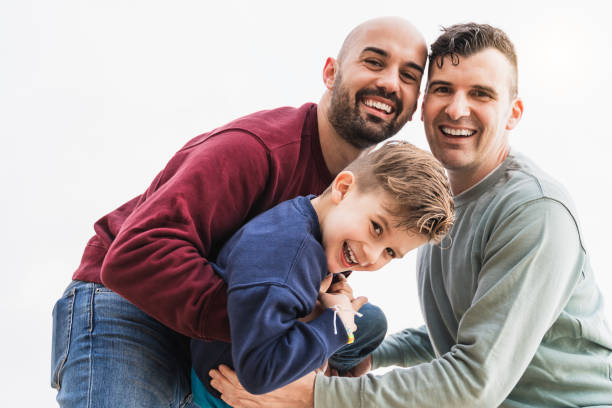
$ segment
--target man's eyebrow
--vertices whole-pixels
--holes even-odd
[[[451,83],[446,81],[439,80],[435,80],[428,83],[428,87],[435,86],[433,85],[438,85],[451,86]]]
[[[387,58],[389,55],[386,51],[377,47],[369,46],[367,47],[366,47],[362,50],[361,54],[368,52],[372,52],[377,54],[383,57]],[[424,73],[424,67],[423,67],[412,61],[407,62],[403,65],[405,65],[412,68],[417,70],[421,73]]]
[[[388,57],[388,53],[384,50],[376,47],[368,46],[363,49],[361,53],[362,54],[366,52],[373,52],[380,55],[380,56],[387,57]]]

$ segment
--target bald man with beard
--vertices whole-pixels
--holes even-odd
[[[189,338],[230,341],[226,307],[227,287],[208,262],[215,259],[224,242],[249,219],[281,202],[299,195],[320,194],[340,171],[365,149],[394,135],[412,116],[416,109],[427,53],[422,35],[408,21],[392,17],[371,20],[358,26],[347,37],[337,59],[327,58],[323,69],[324,93],[319,104],[307,103],[297,108],[286,107],[254,113],[193,139],[177,152],[144,192],[103,217],[94,226],[96,234],[89,240],[72,281],[54,307],[51,385],[58,390],[57,400],[61,407],[105,406],[182,407],[190,400],[189,373],[190,363]]]

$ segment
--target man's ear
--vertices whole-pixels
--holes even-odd
[[[522,116],[523,112],[523,103],[520,98],[516,98],[512,104],[510,116],[507,122],[506,126],[506,130],[512,130],[519,122]]]
[[[412,108],[410,115],[409,113],[408,121],[412,121],[413,116],[416,111],[418,107],[418,102],[420,95],[420,90],[417,94],[417,96],[413,107]]]
[[[339,204],[345,197],[348,192],[353,186],[355,183],[355,177],[354,173],[350,171],[344,170],[337,175],[332,183],[331,198],[335,204]]]
[[[424,107],[425,101],[427,97],[427,90],[425,90],[425,92],[423,96],[423,98],[421,102],[421,120],[423,123],[424,118],[423,117]]]
[[[337,66],[337,62],[334,58],[328,57],[325,63],[323,71],[323,79],[325,86],[328,90],[332,90],[334,85],[336,75],[338,67]]]

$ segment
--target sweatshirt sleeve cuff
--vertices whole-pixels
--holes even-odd
[[[361,401],[361,385],[365,377],[350,378],[348,377],[335,377],[337,376],[328,377],[322,374],[318,374],[315,379],[314,400],[314,408],[335,407],[344,407],[359,408],[362,406]]]
[[[372,365],[371,370],[374,370],[383,367],[385,367],[383,360],[384,359],[383,352],[380,346],[374,350],[371,354],[371,363]]]
[[[348,343],[348,335],[344,326],[339,316],[334,316],[334,311],[330,309],[326,309],[319,317],[308,323],[310,327],[320,338],[324,340],[323,343],[328,345],[328,349],[325,357],[328,358],[335,352]],[[334,319],[336,319],[335,325],[336,329],[336,335],[334,332]]]

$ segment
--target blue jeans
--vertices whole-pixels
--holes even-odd
[[[58,390],[57,401],[61,407],[99,408],[136,407],[148,408],[155,407],[193,407],[190,389],[190,359],[188,339],[164,326],[103,285],[87,282],[73,281],[53,308],[53,328],[51,378],[51,385]]]
[[[369,303],[365,303],[358,312],[363,313],[363,317],[355,317],[355,322],[358,328],[355,334],[355,341],[351,344],[345,345],[330,357],[328,362],[331,367],[337,369],[340,375],[345,373],[358,364],[378,347],[384,339],[387,331],[387,320],[382,310],[378,307]]]
[[[143,408],[168,407],[193,408],[198,406],[192,402],[190,383],[190,366],[189,339],[169,329],[137,308],[125,299],[100,284],[85,282],[73,281],[53,308],[53,325],[51,371],[51,385],[58,390],[57,401],[61,407],[114,408]],[[386,331],[386,318],[378,307],[366,303],[360,311],[365,316],[357,320],[358,329],[355,342],[340,349],[330,360],[330,364],[340,371],[347,370],[367,356],[384,338]]]

